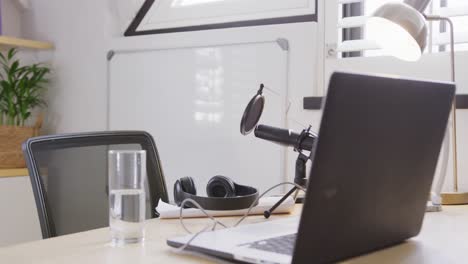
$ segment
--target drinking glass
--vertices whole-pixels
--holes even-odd
[[[115,245],[124,245],[130,243],[136,243],[144,241],[145,202],[145,196],[144,181],[146,177],[146,151],[142,150],[127,150],[123,151],[119,150],[109,150],[108,155],[109,193],[109,218],[112,242]]]

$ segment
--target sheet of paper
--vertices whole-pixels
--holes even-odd
[[[161,219],[179,218],[180,213],[180,209],[178,206],[166,203],[160,200],[156,209],[159,214]],[[258,205],[253,208],[249,214],[250,215],[262,215],[264,211],[269,209],[282,197],[266,197],[260,199]],[[293,197],[288,197],[274,212],[275,214],[284,213],[290,213],[294,208],[295,203]],[[241,216],[246,213],[247,209],[241,209],[243,210],[216,211],[206,210],[206,212],[212,216]],[[204,213],[200,209],[189,208],[183,210],[183,214],[184,218],[206,217]]]

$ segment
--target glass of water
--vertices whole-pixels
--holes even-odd
[[[112,242],[115,245],[124,245],[130,243],[137,243],[144,241],[145,200],[144,181],[146,177],[146,151],[142,150],[127,150],[123,151],[119,150],[109,150],[108,155],[109,191],[109,210],[110,226]]]

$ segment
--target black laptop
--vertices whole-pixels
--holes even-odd
[[[418,234],[421,227],[430,190],[455,93],[455,84],[449,83],[414,80],[388,76],[374,76],[345,73],[334,73],[331,77],[312,166],[304,205],[301,217],[294,217],[202,233],[188,245],[188,249],[227,259],[253,263],[325,263],[339,261],[400,243]],[[168,239],[169,246],[180,247],[191,239],[191,235]]]

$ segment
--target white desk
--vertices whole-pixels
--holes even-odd
[[[177,220],[164,220],[155,219],[147,221],[147,239],[144,245],[132,245],[121,248],[114,248],[109,243],[109,233],[108,228],[104,228],[65,236],[8,247],[0,248],[0,263],[16,264],[21,263],[65,263],[70,264],[77,263],[82,264],[107,263],[111,264],[130,263],[206,263],[220,262],[215,260],[191,255],[179,255],[173,252],[166,244],[166,238],[178,235],[184,235],[185,233]],[[346,261],[345,263],[435,263],[439,264],[456,263],[468,263],[468,206],[458,206],[454,207],[444,207],[444,213],[427,213],[421,235],[406,243],[361,257]],[[207,220],[203,219],[193,219],[186,222],[194,229],[204,227]],[[246,222],[268,221],[259,216],[249,218]],[[224,218],[224,222],[233,224],[237,218]],[[288,216],[272,216],[272,220]],[[295,214],[300,213],[300,206],[296,207]]]

